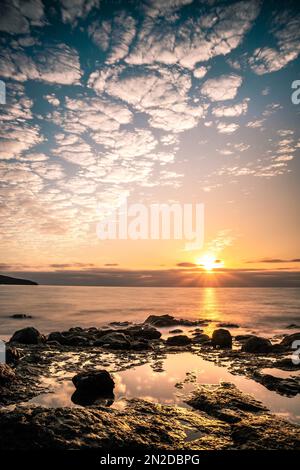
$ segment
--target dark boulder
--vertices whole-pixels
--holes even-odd
[[[244,342],[251,338],[255,337],[255,335],[249,334],[245,334],[241,335],[237,335],[235,336],[235,340],[239,342]]]
[[[101,370],[97,371],[85,371],[78,374],[73,377],[72,381],[78,392],[85,394],[97,394],[101,395],[112,394],[115,386],[114,380],[110,373],[106,370]]]
[[[113,332],[102,336],[94,342],[94,346],[100,346],[107,347],[111,349],[130,349],[131,347],[131,342],[129,337],[123,333],[115,332]]]
[[[9,342],[11,342],[9,343],[15,342],[23,344],[39,344],[45,341],[45,339],[36,328],[32,327],[28,327],[23,329],[22,329],[15,332]]]
[[[173,326],[178,324],[178,320],[174,318],[174,317],[167,314],[165,315],[151,315],[146,319],[144,323],[153,325],[159,327]]]
[[[153,340],[158,339],[161,337],[161,333],[155,328],[148,325],[144,325],[140,326],[134,326],[126,329],[125,331],[129,334],[135,338],[140,338],[149,340]]]
[[[288,350],[294,349],[300,346],[298,345],[295,344],[295,345],[292,344],[296,341],[300,342],[300,332],[298,332],[284,337],[280,344],[281,347]]]
[[[205,334],[196,334],[195,336],[194,334],[193,343],[203,344],[201,343],[204,343],[209,342],[210,340],[209,336]]]
[[[218,330],[214,330],[212,337],[212,343],[214,347],[219,347],[223,349],[230,348],[232,348],[232,337],[229,331],[225,329],[216,329]]]
[[[272,348],[272,344],[270,340],[265,338],[254,336],[252,337],[243,343],[242,347],[242,351],[244,352],[253,353],[266,353],[270,352]]]
[[[177,329],[170,330],[169,333],[172,334],[179,334],[183,333],[183,330],[177,328]]]
[[[187,345],[191,343],[191,339],[185,335],[178,335],[174,336],[167,338],[166,343],[169,346],[182,346]]]

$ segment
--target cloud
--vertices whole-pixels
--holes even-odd
[[[14,158],[18,158],[23,152],[29,150],[37,144],[43,142],[43,137],[40,135],[38,126],[28,126],[17,124],[6,123],[1,126],[0,132],[0,159],[9,160]]]
[[[297,58],[300,53],[300,15],[299,13],[295,15],[294,12],[285,11],[284,13],[276,16],[273,22],[273,26],[271,31],[276,42],[276,47],[267,47],[258,48],[254,51],[253,55],[249,60],[250,67],[256,74],[261,75],[272,72],[275,72],[282,69],[289,63]]]
[[[179,21],[171,15],[148,15],[143,23],[131,52],[125,59],[127,63],[135,65],[160,63],[168,65],[176,64],[192,70],[198,62],[203,62],[219,55],[226,55],[238,46],[246,33],[251,27],[254,20],[259,13],[260,1],[242,1],[226,6],[212,6],[209,13],[201,6],[194,16],[181,16]],[[163,9],[170,5],[176,5],[176,2],[154,2]],[[176,28],[173,27],[176,20]]]
[[[238,124],[232,123],[228,124],[223,122],[221,122],[217,124],[217,129],[219,133],[224,134],[231,134],[237,131],[237,130],[240,126]]]
[[[4,47],[0,53],[0,74],[5,78],[13,78],[18,81],[35,80],[50,83],[54,83],[66,85],[79,84],[82,73],[80,67],[78,54],[76,50],[64,44],[59,44],[56,46],[45,48],[43,52],[37,52],[33,58],[25,53],[21,48],[15,51]]]
[[[247,113],[248,105],[248,104],[247,100],[244,100],[244,101],[238,104],[231,106],[222,106],[214,107],[212,110],[212,114],[217,117],[238,117]]]
[[[129,52],[130,45],[134,39],[136,34],[136,22],[134,18],[122,10],[111,19],[106,19],[99,23],[98,21],[89,26],[88,31],[93,41],[103,52],[107,52],[106,63],[113,63],[125,58]]]
[[[229,75],[222,75],[216,78],[208,79],[203,85],[201,89],[201,93],[205,96],[209,98],[213,101],[222,101],[234,99],[236,97],[238,89],[242,83],[242,77],[234,74]]]
[[[96,7],[99,7],[100,0],[60,0],[61,5],[61,9],[62,19],[64,23],[71,23],[74,27],[80,19],[85,19],[91,10]]]
[[[42,26],[44,23],[44,8],[41,0],[26,0],[28,1],[20,0],[5,0],[1,2],[0,31],[12,34],[22,34],[29,33],[31,26]]]
[[[262,259],[247,261],[247,263],[268,263],[272,264],[289,263],[300,263],[300,258],[287,259],[271,258],[262,258]]]
[[[152,69],[143,68],[138,70],[124,69],[123,67],[110,70],[106,69],[92,73],[89,80],[89,84],[97,93],[101,94],[105,92],[116,98],[120,99],[133,107],[138,111],[147,113],[150,117],[149,122],[152,127],[164,130],[168,132],[180,132],[195,127],[204,114],[206,107],[201,105],[195,105],[189,97],[188,93],[191,88],[191,79],[190,74],[175,69],[171,70],[167,68],[163,67]]]

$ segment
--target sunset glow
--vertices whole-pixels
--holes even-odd
[[[206,253],[201,257],[196,260],[197,265],[201,266],[203,267],[205,271],[209,272],[213,271],[213,270],[224,266],[224,262],[221,260],[217,259],[214,255],[210,253]]]

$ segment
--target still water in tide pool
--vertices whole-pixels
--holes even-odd
[[[188,395],[200,384],[218,384],[223,381],[233,383],[242,391],[251,395],[263,403],[273,412],[285,419],[295,422],[300,423],[300,401],[298,397],[289,398],[276,394],[250,379],[241,376],[233,375],[224,367],[220,367],[193,354],[186,352],[178,354],[169,354],[163,362],[163,371],[157,372],[148,364],[138,366],[113,374],[116,383],[113,403],[108,404],[115,408],[123,408],[125,404],[124,399],[137,397],[158,403],[170,405],[174,404],[186,407],[185,401]],[[63,377],[53,377],[49,379],[45,379],[44,383],[52,387],[52,393],[44,393],[32,399],[29,403],[48,407],[77,406],[72,400],[75,388],[71,380],[72,375]],[[102,404],[107,405],[106,400]]]

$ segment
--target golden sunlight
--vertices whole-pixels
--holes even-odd
[[[224,262],[218,259],[211,253],[206,253],[201,257],[196,259],[196,264],[204,268],[205,271],[210,272],[217,268],[223,267],[224,266]]]

